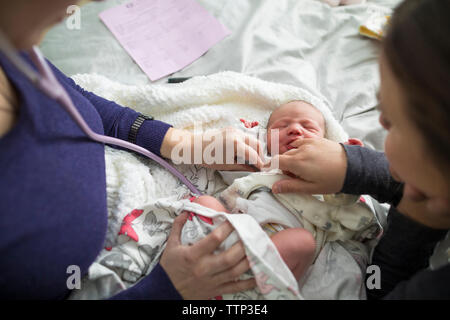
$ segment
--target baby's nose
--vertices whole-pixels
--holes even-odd
[[[288,134],[291,135],[299,136],[303,135],[303,131],[301,126],[298,124],[293,124],[289,127]]]

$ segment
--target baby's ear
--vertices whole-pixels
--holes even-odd
[[[347,140],[349,141],[344,144],[351,145],[357,145],[362,147],[364,146],[362,141],[358,139],[354,138],[351,138]]]

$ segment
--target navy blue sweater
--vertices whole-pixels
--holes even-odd
[[[353,194],[369,194],[381,202],[386,202],[391,204],[387,219],[387,225],[382,237],[376,247],[372,256],[371,264],[379,266],[381,271],[381,288],[367,290],[368,299],[450,299],[450,263],[433,270],[429,269],[429,260],[438,241],[442,240],[448,231],[430,228],[419,223],[399,212],[396,208],[403,195],[403,185],[395,181],[390,174],[388,161],[383,153],[357,146],[344,146],[347,154],[348,166],[346,177],[342,192]]]
[[[60,105],[49,98],[37,89],[0,54],[0,64],[17,93],[20,103],[20,111],[16,125],[0,141],[0,298],[15,299],[64,299],[69,293],[66,283],[68,277],[67,268],[72,265],[78,265],[84,275],[104,245],[107,223],[106,177],[103,145],[89,140]],[[58,80],[67,91],[83,117],[95,132],[126,140],[131,126],[139,114],[129,108],[123,107],[84,90],[52,66]],[[176,299],[180,297],[162,268],[158,265],[150,275],[115,298],[128,299]],[[169,125],[159,121],[144,121],[137,138],[137,144],[158,154]],[[29,58],[23,53],[24,58],[31,64]]]

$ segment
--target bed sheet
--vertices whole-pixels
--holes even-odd
[[[171,77],[186,77],[211,74],[223,71],[236,71],[270,81],[294,85],[307,83],[319,91],[331,102],[333,114],[351,137],[360,138],[367,146],[383,151],[384,134],[378,122],[376,94],[379,84],[377,57],[379,48],[377,41],[359,36],[358,27],[374,12],[389,13],[401,0],[370,0],[362,5],[331,7],[317,0],[197,0],[211,13],[232,31],[231,35],[212,48],[202,57]],[[123,3],[127,0],[110,0],[103,2],[92,2],[81,7],[81,29],[71,30],[63,23],[51,29],[46,36],[40,46],[46,57],[69,76],[81,73],[97,73],[124,84],[147,84],[152,83],[115,39],[98,17],[99,12]],[[163,83],[167,81],[166,77],[153,83]]]
[[[231,30],[232,34],[209,50],[205,55],[187,67],[168,77],[185,77],[213,74],[222,71],[235,71],[270,81],[299,86],[307,84],[316,91],[320,92],[330,103],[332,113],[349,135],[362,140],[366,146],[382,151],[385,134],[378,122],[376,93],[379,87],[378,64],[379,42],[358,35],[358,27],[374,12],[389,13],[402,0],[370,0],[361,5],[331,7],[317,0],[196,0]],[[115,39],[97,16],[101,11],[123,3],[128,0],[109,0],[102,2],[91,2],[81,7],[81,30],[71,30],[63,23],[50,29],[40,46],[45,56],[68,76],[97,73],[117,82],[134,85],[166,83],[167,77],[152,83]],[[435,256],[429,261],[435,269],[449,260],[446,254]],[[385,206],[374,203],[380,223],[387,210]],[[450,241],[448,237],[439,247],[447,248]],[[324,273],[318,272],[318,278]]]

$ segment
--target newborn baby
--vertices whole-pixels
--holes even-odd
[[[292,101],[281,106],[274,110],[269,118],[267,126],[267,145],[268,153],[273,156],[278,154],[282,154],[295,148],[291,144],[295,141],[302,138],[325,138],[326,133],[325,124],[325,120],[321,112],[310,104],[304,101]],[[358,145],[363,146],[362,142],[354,137],[348,140],[347,144]],[[272,135],[277,132],[278,134],[278,140],[274,140],[279,144],[272,147]]]
[[[333,205],[324,201],[327,197],[292,194],[271,194],[271,185],[278,180],[288,178],[278,170],[273,171],[253,173],[241,178],[232,179],[233,173],[226,173],[229,180],[223,175],[225,182],[231,184],[220,196],[220,201],[210,196],[203,196],[190,200],[220,212],[251,214],[256,219],[271,238],[282,258],[298,281],[300,280],[314,260],[326,241],[345,240],[355,237],[356,233],[365,229],[372,224],[374,217],[372,213],[365,205],[358,202],[359,197],[352,198],[350,206],[340,200],[349,201],[343,198],[329,196]],[[320,111],[310,104],[303,101],[291,101],[275,109],[268,120],[267,129],[267,150],[270,155],[282,154],[294,148],[291,144],[298,139],[307,138],[324,138],[326,134],[325,120]],[[353,138],[352,143],[358,143]],[[346,205],[344,210],[342,205]]]
[[[267,148],[270,155],[282,154],[294,148],[291,144],[299,138],[321,138],[325,137],[325,121],[320,111],[308,103],[303,101],[293,101],[282,105],[272,112],[267,125]],[[272,134],[278,132],[278,146],[272,146]]]

